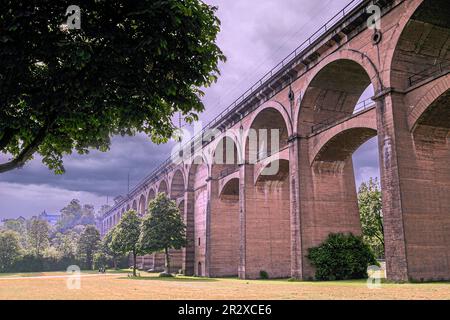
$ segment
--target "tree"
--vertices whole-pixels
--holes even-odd
[[[82,215],[82,205],[78,199],[72,199],[68,205],[61,209],[61,214],[59,219],[56,225],[56,229],[61,232],[64,232],[69,229],[75,226],[80,219]]]
[[[77,245],[79,240],[79,236],[75,231],[71,231],[64,233],[57,233],[52,240],[52,244],[55,248],[59,254],[59,256],[63,257],[74,258],[77,252]]]
[[[186,236],[185,232],[186,228],[178,208],[175,201],[170,200],[164,193],[159,193],[156,198],[149,203],[149,215],[146,216],[143,221],[141,236],[139,241],[140,247],[143,252],[148,253],[164,250],[165,256],[165,274],[170,274],[170,260],[169,249],[180,249],[186,245]]]
[[[78,224],[85,225],[94,225],[95,223],[95,210],[93,205],[89,204],[85,204],[82,209],[81,214],[80,221],[79,219]]]
[[[138,243],[139,241],[141,225],[142,220],[139,216],[135,210],[131,210],[124,213],[121,219],[117,225],[116,225],[112,234],[112,238],[111,247],[115,252],[119,252],[123,254],[127,254],[131,253],[133,257],[133,276],[136,276],[136,258],[139,251]]]
[[[49,242],[49,233],[50,229],[48,223],[45,221],[37,219],[33,219],[30,223],[28,234],[29,243],[30,247],[33,251],[36,256],[40,256],[44,249],[48,248]]]
[[[83,226],[95,224],[95,215],[94,206],[90,204],[86,204],[82,205],[80,201],[76,199],[72,199],[68,205],[61,210],[61,215],[56,226],[56,230],[63,233],[79,225],[83,225]]]
[[[28,244],[27,233],[27,224],[25,219],[24,219],[18,218],[20,219],[10,219],[5,221],[4,224],[4,229],[14,231],[18,233],[20,243],[22,248],[27,248]]]
[[[4,272],[8,271],[13,264],[18,260],[21,254],[21,250],[18,233],[10,230],[0,231],[0,272]]]
[[[117,267],[117,260],[121,254],[120,251],[114,250],[115,249],[112,244],[113,244],[113,237],[115,229],[115,227],[111,229],[110,229],[103,238],[102,240],[101,247],[101,252],[106,256],[110,256],[112,260],[114,269],[118,268]]]
[[[98,248],[100,243],[100,235],[97,229],[94,226],[90,225],[85,228],[80,237],[78,241],[77,250],[80,255],[85,258],[85,261],[88,268],[91,269],[93,268],[93,259],[94,255]]]
[[[381,192],[379,187],[379,183],[377,179],[370,178],[368,182],[363,182],[360,186],[358,193],[358,201],[363,238],[365,242],[369,245],[377,257],[384,257],[384,231],[383,222],[382,205]]]
[[[10,154],[12,159],[0,165],[0,173],[22,166],[37,153],[42,156],[42,162],[56,173],[64,173],[63,155],[76,151],[80,154],[86,154],[91,147],[103,151],[109,150],[110,138],[114,134],[131,135],[143,131],[156,143],[166,142],[174,133],[175,127],[172,123],[172,116],[180,111],[186,122],[193,122],[204,108],[200,98],[202,94],[201,88],[208,86],[216,80],[219,73],[218,63],[226,58],[215,43],[221,24],[215,14],[216,9],[198,0],[135,1],[125,0],[95,1],[83,1],[81,8],[81,29],[70,30],[65,26],[67,3],[58,0],[38,1],[25,1],[7,0],[2,2],[2,12],[8,13],[0,15],[0,62],[0,151]]]

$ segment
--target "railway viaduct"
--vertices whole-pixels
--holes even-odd
[[[314,270],[306,257],[308,248],[320,244],[330,233],[343,232],[361,233],[352,160],[352,153],[368,139],[377,136],[378,142],[382,194],[387,277],[392,280],[450,280],[450,2],[446,0],[355,0],[246,92],[168,160],[119,200],[103,217],[103,234],[117,223],[124,211],[132,208],[144,216],[149,201],[160,191],[177,201],[187,227],[188,245],[182,252],[174,252],[177,262],[187,275],[258,277],[261,269],[267,271],[271,277],[293,277],[307,280],[314,276]],[[143,268],[154,267],[158,259],[155,255],[142,257]],[[360,102],[363,92],[371,85],[374,94],[369,103]],[[376,18],[372,5],[380,7],[380,19]]]

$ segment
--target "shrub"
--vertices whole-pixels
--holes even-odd
[[[56,257],[52,257],[36,256],[32,254],[27,254],[18,259],[10,269],[9,272],[33,272],[56,271],[64,271],[71,265],[78,265],[81,269],[85,269],[85,266],[79,261],[73,258],[67,257],[58,258]]]
[[[94,269],[107,268],[112,266],[113,264],[112,257],[102,252],[96,252],[93,257]]]
[[[361,237],[350,234],[330,234],[326,240],[319,246],[309,249],[307,257],[316,269],[315,280],[342,280],[367,278],[367,267],[370,265],[378,265],[374,255],[368,246],[363,242]]]
[[[268,272],[267,272],[263,270],[262,269],[259,273],[260,279],[269,279],[269,275]]]

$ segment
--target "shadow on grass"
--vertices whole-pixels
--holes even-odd
[[[184,282],[215,282],[219,279],[200,277],[187,277],[183,276],[165,277],[158,277],[158,274],[154,274],[150,276],[143,275],[145,276],[135,277],[121,277],[117,279],[121,279],[137,280],[154,281],[165,281]]]
[[[0,273],[0,277],[25,277],[23,278],[30,277],[44,276],[47,275],[43,272],[31,272],[29,273]]]

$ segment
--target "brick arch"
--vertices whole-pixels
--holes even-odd
[[[255,166],[254,171],[254,182],[255,186],[258,182],[265,181],[280,181],[286,179],[289,173],[289,152],[281,152],[277,154],[263,160]]]
[[[295,115],[297,132],[301,134],[309,134],[312,126],[332,119],[336,120],[349,116],[353,113],[355,106],[363,93],[369,85],[373,85],[375,93],[381,91],[384,86],[378,70],[374,62],[365,54],[356,50],[350,49],[342,49],[331,54],[319,62],[306,76],[306,81],[300,103]]]
[[[245,128],[244,129],[245,132],[249,132],[247,131],[252,127],[255,120],[264,110],[269,109],[273,109],[279,112],[279,114],[283,117],[288,133],[289,137],[293,132],[293,125],[292,120],[290,114],[287,109],[283,106],[283,104],[277,101],[273,101],[268,101],[264,103],[253,112],[250,118],[249,125],[249,127]]]
[[[256,111],[251,117],[249,122],[249,127],[245,128],[243,136],[244,138],[244,161],[252,161],[251,152],[259,152],[260,143],[258,136],[257,150],[251,151],[249,147],[253,147],[249,141],[251,134],[251,129],[282,129],[279,144],[280,149],[288,145],[287,144],[288,137],[292,135],[292,122],[289,114],[282,104],[274,101],[270,101],[265,103],[259,108]],[[268,137],[270,137],[270,133],[268,133]]]
[[[232,135],[229,134],[222,136],[216,144],[211,155],[211,177],[215,179],[219,178],[219,179],[238,171],[239,166],[242,162],[242,156],[236,140]]]
[[[432,107],[435,102],[445,94],[447,94],[450,88],[450,73],[448,75],[442,78],[438,79],[434,85],[430,89],[426,91],[425,95],[422,96],[417,103],[413,105],[413,108],[408,115],[408,124],[410,131],[414,131],[420,118]]]
[[[207,167],[208,171],[208,177],[209,175],[209,166],[207,160],[207,158],[203,152],[199,153],[191,159],[191,162],[187,170],[186,180],[187,182],[187,189],[192,190],[194,189],[194,182],[198,167],[203,165]]]
[[[215,154],[220,143],[225,139],[231,139],[236,147],[237,155],[236,153],[238,163],[242,163],[243,159],[243,142],[242,135],[239,129],[239,132],[235,132],[234,129],[230,129],[225,131],[223,135],[222,135],[216,139],[210,144],[211,148],[211,152],[210,156],[211,162],[209,163],[213,164],[214,162]]]
[[[168,184],[166,180],[167,179],[162,179],[159,183],[157,189],[157,193],[165,193],[167,196],[169,191],[168,187]]]
[[[138,209],[138,213],[143,216],[146,212],[146,199],[144,194],[141,194],[140,199],[139,197]]]
[[[186,186],[184,172],[182,168],[178,168],[176,169],[175,169],[171,177],[170,182],[170,194],[171,198],[176,199],[184,195],[185,189],[185,184]]]
[[[220,198],[224,195],[232,195],[238,197],[239,197],[239,172],[232,174],[225,177],[223,179],[219,185],[219,187],[218,192]],[[237,184],[237,190],[236,187],[236,182]]]
[[[156,197],[156,190],[154,188],[150,188],[149,192],[148,190],[147,201],[147,206],[149,202]]]
[[[341,134],[345,132],[349,134],[351,133],[355,135],[355,139],[358,139],[358,133],[363,133],[356,129],[367,129],[367,132],[375,132],[375,136],[377,132],[376,109],[374,108],[356,117],[350,119],[321,132],[311,137],[310,143],[309,156],[310,164],[312,165],[314,161],[320,153],[324,151],[324,147]],[[360,146],[358,146],[354,151]]]
[[[450,3],[446,0],[412,0],[405,1],[401,4],[404,8],[403,12],[392,35],[389,40],[389,45],[385,50],[387,54],[384,60],[387,65],[383,68],[388,71],[387,82],[387,86],[402,90],[412,85],[408,80],[413,75],[424,71],[429,72],[436,67],[435,63],[443,61],[450,63],[448,56],[448,50],[445,39],[450,35],[450,28],[448,25],[448,15],[450,12]],[[434,28],[430,29],[430,26],[436,24],[441,28]],[[440,48],[435,47],[439,41],[441,39]],[[447,54],[442,54],[443,49],[447,50]],[[443,21],[447,24],[445,28],[443,25]],[[434,43],[431,48],[430,43]]]
[[[311,159],[311,166],[320,163],[327,163],[339,166],[345,162],[360,146],[373,137],[377,135],[377,130],[373,127],[368,127],[352,126],[343,130],[337,131],[333,131],[333,134],[324,136],[322,141],[320,141],[318,145],[314,147]]]

